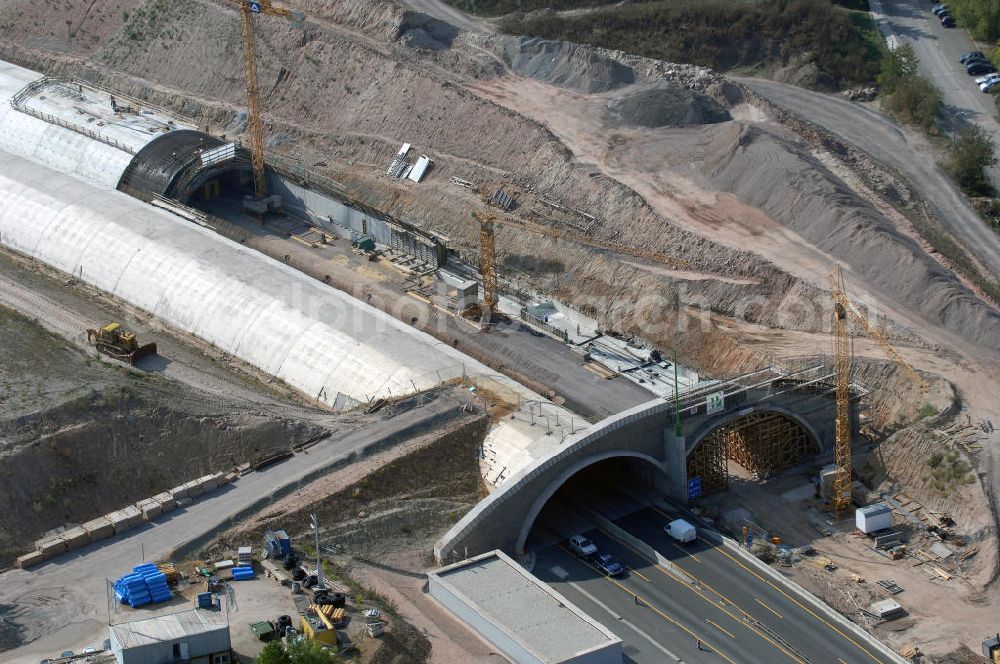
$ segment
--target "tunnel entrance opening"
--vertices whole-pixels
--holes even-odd
[[[600,459],[582,461],[556,482],[539,499],[527,515],[520,539],[522,547],[541,548],[564,540],[574,533],[587,531],[595,526],[590,512],[598,512],[607,518],[614,519],[631,513],[649,504],[651,498],[666,491],[666,475],[655,461],[645,456],[615,455]]]
[[[742,416],[715,429],[706,436],[689,455],[687,461],[687,478],[701,478],[701,495],[724,490],[729,487],[731,477],[743,470],[755,479],[767,478],[784,469],[797,464],[806,458],[820,451],[816,440],[802,425],[786,415],[774,412],[759,412]]]
[[[184,192],[180,192],[180,200],[190,206],[211,213],[219,201],[242,201],[244,195],[253,194],[252,174],[248,169],[234,168],[229,170],[213,172],[209,175],[198,178],[188,186]]]

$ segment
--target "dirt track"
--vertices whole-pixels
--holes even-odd
[[[796,114],[822,126],[905,175],[923,195],[936,212],[937,216],[987,268],[995,280],[1000,280],[1000,242],[978,214],[968,206],[955,186],[936,164],[935,157],[925,139],[901,127],[885,116],[839,97],[760,79],[739,79],[754,90]]]

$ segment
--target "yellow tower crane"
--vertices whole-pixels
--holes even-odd
[[[490,323],[489,318],[496,309],[499,296],[496,254],[495,225],[500,224],[531,233],[637,257],[667,265],[676,268],[689,268],[690,264],[682,259],[655,251],[629,246],[613,240],[601,240],[582,233],[559,229],[533,222],[504,215],[498,215],[487,209],[474,212],[474,216],[479,223],[480,253],[481,271],[483,279],[484,303],[483,323]]]
[[[236,5],[240,12],[245,78],[248,112],[248,125],[255,197],[259,199],[266,195],[266,184],[264,174],[264,158],[263,125],[260,108],[260,100],[258,86],[256,52],[253,26],[255,14],[265,14],[287,18],[292,22],[292,27],[301,27],[304,20],[304,13],[272,5],[271,0],[229,0],[230,4]]]
[[[499,298],[495,243],[494,224],[496,217],[490,210],[476,211],[475,216],[479,223],[480,251],[480,269],[483,279],[484,305],[481,323],[488,324],[497,307]]]
[[[888,341],[882,329],[870,326],[868,322],[853,306],[847,296],[842,269],[839,265],[829,276],[832,297],[834,301],[833,333],[834,337],[836,409],[835,432],[835,460],[838,470],[834,484],[833,508],[837,515],[848,508],[851,501],[852,461],[850,419],[850,370],[851,358],[849,338],[848,321],[852,321],[880,346],[885,354],[925,391],[929,388],[928,384],[902,357]]]

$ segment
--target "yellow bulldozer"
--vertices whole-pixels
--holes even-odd
[[[155,342],[140,346],[135,334],[125,329],[118,323],[111,323],[99,329],[88,329],[87,334],[89,342],[95,345],[98,352],[133,365],[142,358],[157,353],[157,347]]]

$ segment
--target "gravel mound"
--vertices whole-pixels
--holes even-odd
[[[636,82],[636,74],[632,68],[602,55],[593,49],[568,42],[546,40],[538,38],[520,37],[506,39],[502,47],[502,57],[512,69],[521,74],[547,83],[591,93],[608,91]]]
[[[1000,315],[975,297],[952,275],[931,258],[910,238],[900,233],[891,221],[863,201],[846,185],[816,161],[808,151],[781,137],[758,128],[748,128],[731,143],[721,142],[713,146],[713,154],[705,154],[704,173],[716,187],[761,210],[831,256],[847,264],[858,277],[921,314],[929,321],[939,324],[975,344],[991,350],[1000,350]]]
[[[445,22],[422,13],[407,12],[404,17],[398,29],[397,38],[407,47],[419,50],[439,51],[450,48],[458,34],[457,28]]]
[[[728,121],[732,119],[728,111],[714,99],[700,92],[686,89],[663,81],[609,102],[605,116],[608,126],[619,127],[628,125],[653,128],[666,126],[711,124]]]

